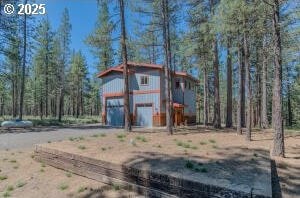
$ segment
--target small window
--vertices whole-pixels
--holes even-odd
[[[187,88],[187,81],[185,79],[184,83],[184,87]]]
[[[140,84],[143,85],[148,85],[149,83],[149,77],[147,76],[141,76],[140,79]]]
[[[175,88],[178,89],[180,88],[180,81],[178,79],[175,83]]]
[[[189,81],[189,89],[191,89],[191,83]]]

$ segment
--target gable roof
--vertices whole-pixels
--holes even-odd
[[[127,64],[130,66],[138,67],[142,67],[156,69],[160,69],[162,70],[164,66],[160,64],[154,64],[144,63],[140,63],[128,61]],[[105,76],[112,72],[123,72],[123,64],[119,64],[119,65],[114,66],[104,71],[103,71],[96,76],[99,78],[103,77]],[[175,76],[181,76],[186,77],[196,82],[199,82],[199,80],[190,75],[186,72],[175,72]]]

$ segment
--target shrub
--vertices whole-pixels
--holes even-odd
[[[26,185],[28,183],[20,181],[16,184],[17,189],[18,188],[20,188]]]
[[[6,190],[6,191],[10,192],[14,190],[14,187],[11,185],[9,185]]]
[[[117,191],[121,189],[121,186],[117,184],[112,184],[112,186],[113,190]]]
[[[191,149],[196,150],[199,148],[196,146],[192,146]]]
[[[209,139],[209,142],[211,143],[215,143],[217,142],[213,139]]]
[[[136,139],[142,142],[147,142],[147,139],[143,136],[137,136]]]
[[[185,148],[190,148],[191,147],[190,144],[186,143],[183,143],[182,147],[183,146]]]
[[[189,169],[193,169],[194,168],[194,164],[190,161],[186,161],[185,167]]]
[[[5,175],[0,175],[0,180],[2,181],[7,179],[8,177]]]
[[[72,175],[69,171],[68,173],[67,171],[66,176],[70,178],[71,176],[72,178]]]
[[[74,141],[76,139],[72,137],[69,137],[70,142],[71,141]]]
[[[3,197],[10,197],[10,193],[9,192],[5,192],[3,195]]]
[[[84,187],[80,186],[82,187],[78,187],[80,188],[76,191],[79,193],[83,192],[88,188]]]
[[[80,140],[84,140],[84,138],[85,137],[81,136],[77,138]]]
[[[117,134],[117,138],[121,138],[119,139],[124,138],[127,136],[125,134],[121,133],[122,134]]]
[[[63,183],[64,184],[60,184],[58,188],[63,191],[64,190],[66,190],[69,186],[68,185]]]
[[[83,145],[79,145],[78,148],[82,150],[85,150],[87,148]]]

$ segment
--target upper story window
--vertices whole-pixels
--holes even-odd
[[[141,76],[140,79],[140,84],[143,85],[148,85],[149,83],[149,76]]]
[[[175,88],[178,89],[180,88],[180,81],[177,79],[175,82]]]

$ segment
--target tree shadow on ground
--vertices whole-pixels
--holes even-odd
[[[138,170],[148,170],[162,175],[158,178],[164,178],[164,180],[159,182],[155,181],[145,181],[145,179],[138,178],[136,175],[127,176],[126,179],[137,184],[167,192],[181,197],[184,193],[188,193],[192,197],[226,197],[234,194],[238,191],[242,191],[246,194],[265,193],[271,195],[271,186],[270,161],[268,156],[269,152],[261,149],[251,149],[236,147],[227,148],[226,154],[225,156],[223,151],[218,151],[218,154],[224,157],[219,159],[210,158],[209,156],[202,157],[190,155],[178,155],[176,156],[164,155],[154,152],[136,152],[135,157],[130,159],[125,163],[125,167],[133,167]],[[186,180],[197,181],[199,184],[193,184],[190,186],[186,186],[187,189],[181,189],[175,186],[174,185],[173,177],[180,178]]]
[[[298,164],[293,164],[282,162],[277,162],[273,161],[273,166],[277,166],[276,167],[277,172],[273,171],[278,174],[276,179],[276,174],[274,174],[274,181],[278,180],[280,181],[280,185],[277,183],[279,185],[278,188],[281,187],[281,191],[284,196],[278,196],[277,192],[275,191],[273,195],[273,197],[277,198],[285,197],[283,198],[296,197],[300,197],[300,165]]]
[[[192,179],[193,180],[200,180],[202,184],[205,180],[214,185],[223,183],[235,187],[240,186],[243,191],[252,193],[264,191],[263,187],[268,188],[268,185],[272,185],[271,191],[272,197],[276,198],[289,197],[298,197],[300,194],[299,181],[300,183],[300,166],[286,163],[281,161],[277,162],[269,159],[269,150],[263,149],[251,149],[244,147],[230,147],[223,150],[219,149],[215,152],[219,156],[223,156],[220,158],[215,158],[208,156],[202,157],[190,155],[165,155],[155,152],[135,152],[135,156],[124,163],[126,167],[130,166],[140,170],[152,170],[163,175],[171,175],[175,177]],[[149,188],[153,188],[181,196],[181,192],[173,186],[172,180],[168,179],[164,180],[163,184],[147,181],[142,181],[135,176],[126,175],[126,179],[133,183],[145,186]],[[293,157],[287,157],[293,159],[299,160],[300,148],[296,146],[288,147],[287,153],[290,155],[293,154]],[[206,194],[198,191],[197,193],[203,193],[203,197],[225,197],[231,193],[224,189],[220,189],[221,194]],[[143,194],[144,191],[138,189],[138,193]],[[271,177],[268,184],[265,178]],[[107,176],[111,173],[107,171]]]
[[[101,187],[96,189],[87,189],[90,191],[81,196],[78,197],[81,198],[97,198],[110,197],[112,196],[118,198],[130,198],[134,197],[137,198],[136,193],[133,193],[131,188],[130,187],[115,185],[116,186],[110,185],[105,185]]]
[[[269,159],[269,151],[262,149],[249,149],[245,147],[230,147],[225,150],[219,149],[215,153],[222,158],[206,156],[201,157],[190,155],[167,155],[155,152],[135,152],[135,156],[127,160],[124,164],[123,174],[122,178],[115,178],[115,175],[108,169],[105,174],[112,179],[105,182],[113,185],[116,179],[121,179],[144,187],[155,189],[181,197],[185,193],[189,193],[190,197],[229,197],[234,194],[233,189],[251,194],[260,193],[268,193],[276,198],[289,197],[296,197],[300,195],[299,183],[300,179],[300,172],[299,166],[289,164],[282,162],[277,162]],[[150,170],[161,175],[159,178],[162,179],[159,183],[154,177],[154,181],[147,180],[150,176],[146,174],[148,176],[141,178],[129,171],[128,167],[132,167],[136,170]],[[187,190],[174,186],[174,177],[194,181],[198,181],[202,185],[189,183],[191,188]],[[98,197],[102,197],[106,191],[110,191],[113,187],[109,186],[90,191],[84,198]],[[128,193],[129,187],[123,191],[118,191],[118,197],[127,197]],[[139,194],[145,194],[144,188],[138,188],[134,190]],[[210,187],[205,188],[202,184],[209,184]],[[211,189],[205,192],[204,189]],[[141,172],[141,176],[146,172]]]

